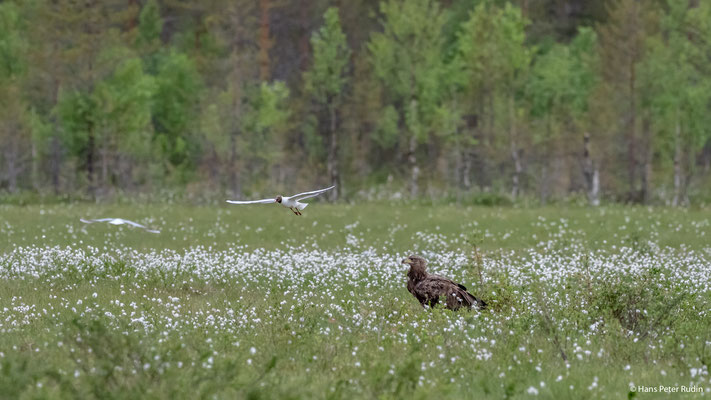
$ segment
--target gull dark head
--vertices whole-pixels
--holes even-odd
[[[276,200],[277,203],[282,203],[282,196],[280,195],[278,195],[275,200]]]

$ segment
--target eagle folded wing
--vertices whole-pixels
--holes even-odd
[[[471,294],[467,292],[466,287],[451,280],[437,275],[429,275],[417,284],[414,288],[413,294],[419,299],[424,299],[423,304],[428,304],[433,307],[443,295],[445,297],[445,301],[448,308],[456,310],[462,306],[471,307],[475,305],[481,308],[485,307],[486,303],[478,299]]]

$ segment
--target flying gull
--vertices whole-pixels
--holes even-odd
[[[241,205],[248,204],[265,204],[278,203],[285,207],[290,209],[296,215],[302,215],[301,211],[309,205],[306,203],[302,203],[303,200],[317,196],[335,187],[336,185],[323,189],[301,193],[288,197],[279,195],[275,198],[261,199],[263,200],[243,201],[227,200],[228,203]]]
[[[160,230],[154,230],[150,229],[145,226],[138,223],[132,221],[119,218],[111,218],[91,219],[89,220],[81,218],[80,221],[84,223],[89,224],[97,222],[107,222],[113,225],[118,225],[127,224],[131,226],[141,228],[151,233],[160,233]]]

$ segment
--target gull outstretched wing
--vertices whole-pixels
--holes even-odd
[[[275,203],[276,199],[274,198],[270,198],[272,199],[267,199],[248,201],[243,201],[227,200],[228,203],[232,204],[236,204],[240,205],[245,204],[264,204]]]
[[[323,189],[297,194],[289,197],[289,199],[293,199],[298,201],[317,196],[325,192],[334,188],[335,188],[335,184],[333,186]]]
[[[144,229],[148,229],[147,227],[141,224],[140,224],[133,221],[117,218],[109,222],[110,223],[115,225],[126,224],[136,227],[142,228]]]
[[[114,220],[114,218],[110,218],[92,219],[88,220],[83,218],[80,218],[80,221],[84,223],[89,224],[97,222],[108,222]]]
[[[141,224],[137,223],[133,221],[127,220],[120,218],[108,218],[94,219],[88,220],[83,218],[79,218],[81,222],[89,224],[97,222],[107,222],[113,225],[118,225],[127,224],[136,227],[141,228],[151,233],[160,233],[160,231],[151,229]]]

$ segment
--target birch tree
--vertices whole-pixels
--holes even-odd
[[[410,175],[408,184],[410,195],[414,198],[418,193],[421,168],[418,158],[418,151],[421,143],[428,141],[433,133],[432,128],[438,108],[449,93],[447,89],[448,76],[448,67],[445,61],[443,27],[447,19],[438,2],[431,0],[390,0],[380,4],[380,10],[383,16],[381,23],[383,31],[372,34],[368,44],[369,56],[376,76],[383,86],[383,90],[387,105],[383,111],[383,117],[380,122],[381,128],[388,136],[397,135],[404,152]],[[392,139],[384,139],[381,143],[390,143]]]
[[[483,129],[487,130],[492,143],[498,133],[508,138],[508,150],[513,166],[511,197],[516,198],[520,192],[520,178],[523,172],[518,115],[519,101],[531,61],[531,52],[525,43],[525,29],[528,23],[519,9],[509,4],[503,7],[494,6],[491,2],[483,2],[478,5],[464,24],[458,39],[459,47],[458,51],[464,67],[468,74],[468,92],[472,99],[473,112],[479,115]],[[496,131],[496,125],[501,126],[501,120],[506,127],[504,132]]]
[[[345,89],[349,81],[348,69],[351,52],[347,44],[345,35],[342,31],[337,8],[329,8],[324,15],[324,25],[311,36],[311,45],[313,49],[313,62],[311,67],[304,75],[305,92],[311,97],[318,124],[321,136],[326,138],[327,156],[327,172],[331,185],[337,185],[330,195],[332,200],[336,200],[342,192],[339,153],[340,120],[339,115],[343,102]]]

